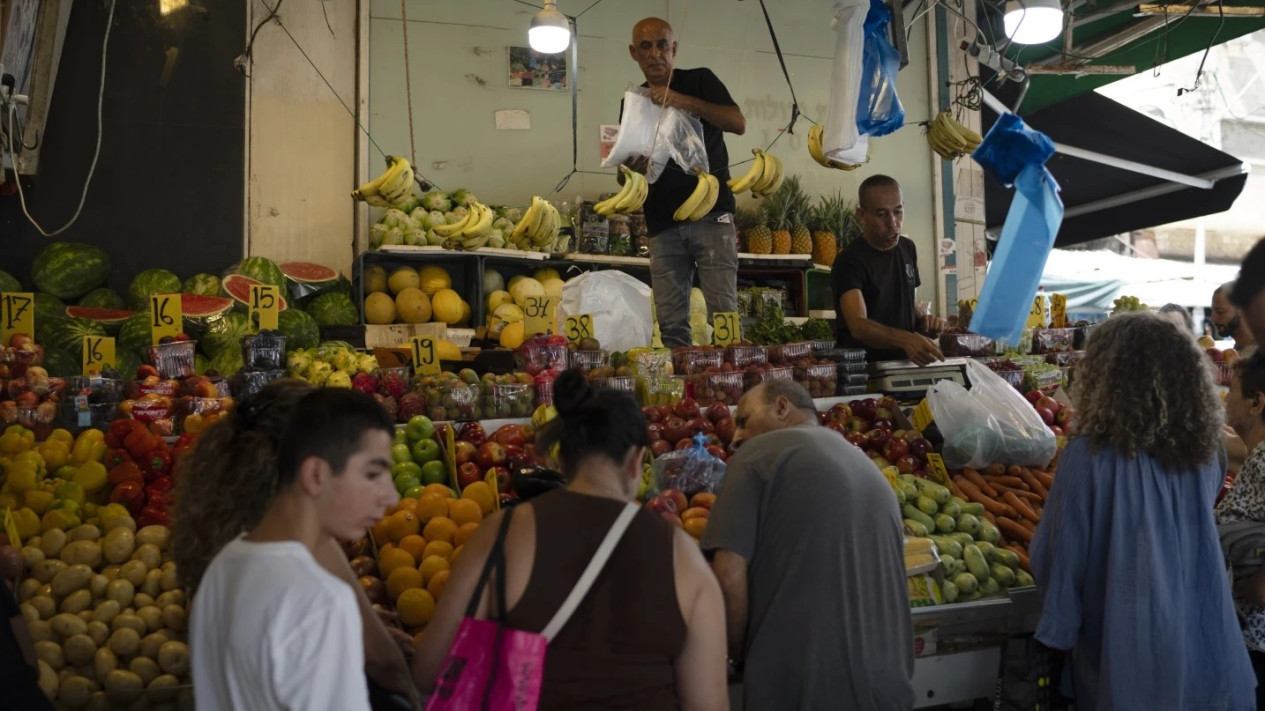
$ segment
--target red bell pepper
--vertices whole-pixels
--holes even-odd
[[[124,441],[124,447],[133,458],[139,460],[143,460],[146,454],[152,450],[161,443],[161,440],[152,434],[143,427],[138,427],[128,434]]]
[[[159,509],[152,506],[145,506],[141,511],[138,517],[137,522],[138,527],[154,525],[172,526],[172,516],[165,510]]]
[[[163,491],[155,490],[152,487],[145,490],[147,500],[146,507],[151,507],[163,511],[168,511],[171,507],[171,501],[167,492]]]
[[[110,498],[111,503],[118,503],[124,505],[133,516],[137,515],[145,505],[145,494],[142,481],[128,480],[118,484],[111,493]]]
[[[127,419],[116,419],[109,425],[108,434],[122,441],[133,431],[138,424],[135,420]]]
[[[107,470],[113,469],[125,463],[133,461],[130,455],[124,450],[120,448],[112,448],[107,453],[104,459],[103,463]]]
[[[171,491],[174,487],[174,479],[170,476],[163,476],[157,478],[146,486],[147,491],[154,490],[166,493]]]
[[[109,470],[107,474],[107,483],[117,486],[129,481],[137,482],[143,489],[145,479],[144,474],[138,466],[130,460]]]
[[[145,475],[146,482],[150,482],[159,477],[167,476],[171,472],[172,460],[171,454],[164,443],[163,446],[152,450],[141,460],[140,465]]]
[[[191,433],[183,433],[172,447],[172,455],[173,463],[178,463],[183,455],[192,451],[196,444],[197,436]]]

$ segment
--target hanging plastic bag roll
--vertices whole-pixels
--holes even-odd
[[[633,158],[644,156],[651,157],[646,176],[648,183],[655,183],[671,160],[687,172],[710,171],[701,121],[698,117],[673,107],[665,108],[653,102],[645,87],[629,87],[624,96],[619,134],[610,153],[601,165],[606,168],[616,167]]]
[[[1053,142],[1041,132],[1031,129],[1015,114],[1007,112],[1000,115],[988,132],[980,146],[972,153],[972,158],[1001,184],[1006,187],[1012,187],[1024,167],[1031,164],[1044,165],[1055,152]]]
[[[654,330],[651,306],[651,290],[646,284],[623,272],[616,270],[604,270],[585,273],[571,279],[564,285],[562,299],[557,308],[559,323],[565,323],[566,316],[587,313],[593,314],[595,336],[607,351],[622,351],[650,345]]]
[[[823,151],[828,158],[851,164],[863,163],[866,150],[861,150],[859,160],[854,149],[861,135],[857,129],[857,105],[861,87],[864,41],[864,23],[868,6],[867,0],[844,0],[835,4],[832,25],[837,33],[822,141]]]
[[[868,13],[864,22],[864,39],[860,89],[857,110],[857,129],[861,134],[877,137],[890,134],[902,127],[905,114],[897,93],[897,77],[900,67],[901,57],[888,38],[888,29],[892,14],[883,0],[871,0]]]

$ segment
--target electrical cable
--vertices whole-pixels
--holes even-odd
[[[1210,52],[1211,48],[1215,45],[1225,23],[1223,0],[1218,0],[1218,7],[1220,19],[1217,28],[1210,39],[1201,59],[1195,76],[1195,80],[1193,86],[1189,88],[1179,88],[1176,95],[1179,97],[1188,92],[1193,92],[1199,88],[1204,66]]]
[[[13,149],[12,139],[8,143],[10,162],[13,168],[22,211],[24,215],[43,237],[53,237],[63,233],[75,223],[80,215],[86,200],[86,196],[98,163],[103,135],[103,106],[106,77],[108,44],[112,26],[112,20],[119,0],[111,0],[102,45],[101,77],[98,96],[97,119],[97,137],[92,160],[90,164],[78,205],[74,213],[66,224],[51,233],[46,231],[31,215],[27,206],[16,159]],[[8,119],[9,132],[12,137],[13,126],[17,111],[16,102],[11,97],[9,102]]]
[[[258,34],[264,25],[275,18],[280,22],[277,14],[284,0],[277,0],[276,5],[270,9],[269,14],[262,20],[258,23],[252,31],[247,44],[242,54],[238,56],[234,62],[234,66],[245,75],[249,77],[246,67],[253,61],[252,57],[253,47],[255,41]],[[267,6],[265,0],[261,0],[266,8]]]

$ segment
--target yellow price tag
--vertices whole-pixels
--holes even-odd
[[[115,346],[115,341],[114,337],[84,336],[83,341],[82,372],[84,376],[99,375],[107,367],[113,368],[117,366]]]
[[[24,334],[34,339],[34,294],[26,292],[8,292],[0,295],[0,345],[8,346],[14,334]]]
[[[501,484],[498,480],[496,472],[490,468],[485,477],[484,482],[490,487],[493,493],[492,499],[494,512],[500,510],[500,498],[499,493],[501,490]]]
[[[434,376],[439,374],[441,369],[434,340],[429,337],[412,337],[412,352],[413,366],[415,374],[423,376]]]
[[[9,540],[9,545],[16,550],[21,550],[21,540],[14,515],[11,509],[7,508],[4,511],[4,525],[6,534]]]
[[[915,428],[921,431],[925,430],[933,421],[933,415],[927,400],[923,399],[913,411],[911,417],[911,422]]]
[[[879,469],[894,491],[898,489],[897,476],[899,474],[899,470],[893,466],[886,466]]]
[[[946,487],[950,487],[950,480],[947,469],[940,454],[934,453],[927,453],[928,471],[937,482]]]
[[[265,284],[253,284],[250,288],[250,316],[252,323],[256,325],[258,331],[278,329],[279,295],[279,289],[275,285]]]
[[[1051,296],[1051,324],[1053,328],[1064,328],[1067,322],[1066,315],[1066,296],[1063,294],[1056,293]]]
[[[538,334],[553,334],[556,330],[556,302],[554,298],[546,296],[528,296],[523,309],[525,317],[525,327],[524,334],[528,337]]]
[[[717,346],[728,346],[742,341],[742,335],[740,319],[738,312],[716,312],[713,317],[713,344]]]
[[[175,337],[182,332],[182,312],[180,294],[166,293],[168,294],[155,294],[150,297],[151,326],[151,344],[158,345],[164,337]]]
[[[1038,294],[1034,299],[1026,323],[1026,327],[1031,328],[1041,328],[1045,327],[1045,300],[1043,294]]]
[[[582,339],[595,337],[593,322],[593,317],[591,313],[582,313],[584,314],[572,315],[567,316],[565,322],[565,334],[568,340],[572,343],[578,344]]]

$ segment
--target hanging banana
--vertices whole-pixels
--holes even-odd
[[[673,217],[675,221],[695,221],[709,213],[717,201],[719,190],[719,181],[709,173],[697,171],[697,184],[691,194],[675,211]]]

